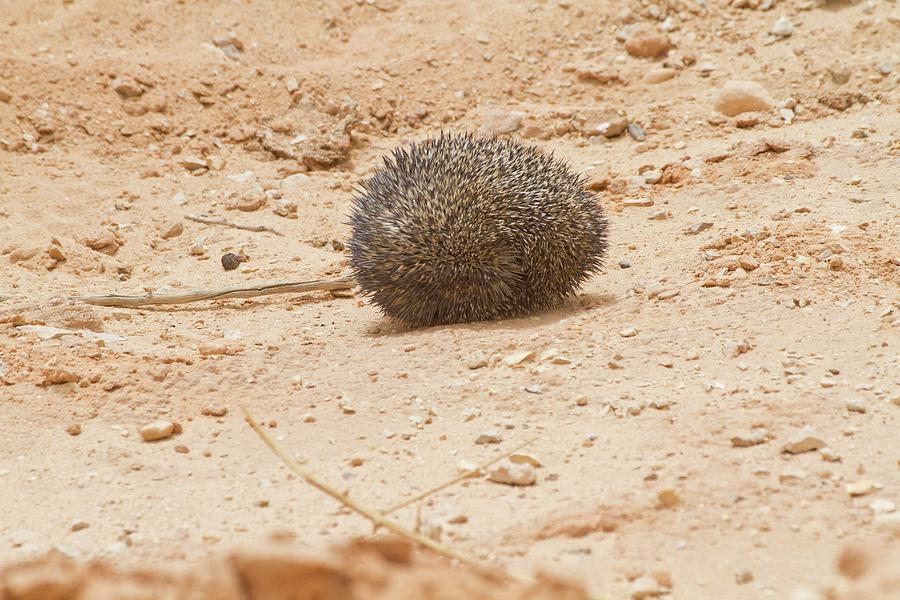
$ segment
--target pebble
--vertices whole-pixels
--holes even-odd
[[[828,462],[840,462],[842,459],[841,455],[840,455],[830,448],[828,447],[824,447],[820,449],[819,453],[823,461]]]
[[[656,580],[647,576],[642,576],[634,580],[631,585],[630,592],[631,598],[635,600],[641,600],[660,596],[667,592],[667,589],[660,586]]]
[[[75,532],[80,531],[86,529],[90,526],[88,522],[83,520],[77,519],[71,523],[70,527],[70,531]]]
[[[140,96],[144,93],[144,88],[132,78],[125,76],[114,79],[110,82],[110,86],[123,98],[134,98]]]
[[[748,272],[756,270],[760,266],[759,261],[752,257],[744,256],[739,258],[738,263],[741,268]]]
[[[749,583],[753,581],[754,577],[751,571],[747,570],[743,570],[735,574],[735,582],[739,585],[743,585]]]
[[[666,35],[660,32],[652,25],[643,23],[634,27],[624,44],[627,52],[633,56],[641,58],[656,58],[666,55],[672,47],[670,40]]]
[[[845,405],[846,409],[850,412],[854,412],[863,414],[866,413],[866,408],[864,400],[859,398],[854,398],[846,401]]]
[[[529,393],[534,394],[540,394],[543,392],[542,387],[538,384],[530,384],[525,386],[524,390]]]
[[[843,266],[843,260],[840,256],[836,255],[829,258],[828,263],[830,270],[840,270]]]
[[[163,239],[168,239],[179,236],[184,230],[182,219],[173,219],[163,225],[160,229],[160,237]]]
[[[77,436],[81,434],[82,430],[81,425],[76,423],[77,424],[72,424],[67,427],[66,432],[71,436]]]
[[[654,205],[654,201],[652,199],[644,198],[636,198],[632,199],[626,199],[621,202],[624,207],[649,207]]]
[[[242,262],[240,257],[233,253],[225,253],[221,258],[221,263],[224,270],[229,271],[236,269],[240,264]]]
[[[826,444],[818,435],[814,428],[807,426],[800,431],[793,435],[783,446],[782,451],[793,454],[797,454],[817,450],[824,447]]]
[[[662,67],[648,70],[644,75],[643,78],[647,83],[655,84],[664,82],[672,79],[679,73],[674,69]]]
[[[749,447],[765,443],[767,440],[767,432],[761,429],[757,429],[745,434],[739,434],[732,437],[731,442],[734,447]]]
[[[705,230],[710,229],[714,224],[710,222],[699,222],[690,226],[684,230],[687,235],[696,235]]]
[[[146,425],[140,429],[139,433],[142,439],[146,442],[161,440],[169,437],[175,432],[175,425],[173,422],[164,420],[159,420]]]
[[[663,175],[661,171],[657,170],[647,170],[642,175],[645,182],[649,184],[655,184],[659,183]]]
[[[874,499],[869,505],[869,507],[876,515],[892,513],[897,509],[895,503],[886,499],[880,498],[878,499]]]
[[[680,498],[677,492],[671,489],[664,489],[658,493],[657,498],[659,507],[669,509],[674,508],[680,504]]]
[[[637,335],[638,331],[635,326],[629,326],[619,331],[618,333],[621,337],[628,338],[633,337]]]
[[[494,429],[481,434],[476,438],[475,443],[480,445],[489,444],[494,444],[502,442],[502,433],[500,429]]]
[[[282,199],[277,201],[273,211],[276,215],[287,218],[293,219],[297,219],[298,205],[294,201],[286,199]]]
[[[506,356],[502,360],[503,364],[511,367],[516,366],[524,362],[530,361],[534,359],[536,353],[532,349],[527,351],[516,352]]]
[[[771,34],[777,37],[786,38],[791,36],[794,31],[794,26],[790,18],[786,16],[782,16],[777,19],[770,30],[770,34]]]
[[[779,474],[779,483],[789,483],[799,481],[805,479],[808,475],[806,471],[802,469],[788,467]]]
[[[874,528],[892,535],[895,539],[900,539],[900,512],[877,515],[873,522]]]
[[[487,136],[491,136],[509,134],[514,132],[521,128],[524,113],[518,112],[494,112],[487,116],[479,129],[479,134]]]
[[[738,80],[730,80],[720,88],[714,103],[714,110],[729,117],[733,117],[746,112],[766,112],[772,108],[774,101],[760,84],[752,81]]]
[[[632,264],[628,261],[623,259],[618,262],[618,266],[619,265],[621,269],[626,269],[631,268]]]
[[[222,417],[226,415],[228,411],[227,407],[223,405],[216,405],[210,404],[202,409],[201,414],[205,416]]]
[[[194,171],[203,168],[207,168],[206,160],[196,157],[191,156],[187,156],[178,161],[178,164],[190,171]]]
[[[311,413],[305,413],[302,417],[302,422],[307,423],[312,423],[316,422],[316,416]]]
[[[6,88],[0,87],[0,102],[8,103],[12,98],[12,93],[7,90]]]
[[[463,410],[462,415],[464,422],[470,422],[472,421],[481,415],[481,412],[478,408],[470,407]]]
[[[866,495],[874,491],[875,485],[873,481],[869,480],[862,480],[857,482],[851,483],[846,485],[846,491],[849,496],[854,497]]]
[[[521,486],[528,486],[533,485],[536,481],[536,474],[534,466],[527,462],[514,463],[507,461],[503,461],[490,469],[488,473],[488,479],[494,482],[508,485]]]
[[[175,453],[185,454],[189,453],[189,448],[185,445],[178,444],[174,448]]]
[[[638,124],[629,122],[626,128],[628,134],[636,141],[641,142],[646,139],[646,134],[643,128]]]

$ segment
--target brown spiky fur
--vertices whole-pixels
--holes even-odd
[[[564,162],[536,148],[515,141],[450,134],[443,135],[393,152],[371,178],[361,184],[349,219],[353,234],[349,243],[352,268],[361,290],[388,316],[414,326],[478,321],[519,315],[554,305],[570,294],[602,266],[607,247],[607,221],[594,196],[585,189],[585,178],[572,172]]]

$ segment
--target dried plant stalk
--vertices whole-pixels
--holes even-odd
[[[418,533],[411,531],[396,523],[387,519],[384,514],[376,510],[365,507],[360,503],[325,483],[309,470],[305,468],[279,448],[254,419],[246,407],[240,406],[248,424],[272,451],[292,472],[301,477],[311,485],[367,519],[375,525],[383,527],[396,534],[446,557],[457,560],[462,563],[477,566],[477,561],[462,554]]]
[[[157,294],[152,292],[142,295],[119,295],[115,294],[79,297],[74,298],[92,305],[135,308],[140,306],[181,304],[209,300],[217,300],[233,298],[249,298],[267,295],[339,290],[353,288],[357,282],[351,276],[341,278],[314,280],[310,281],[262,284],[254,286],[213,289],[203,289],[181,292]]]

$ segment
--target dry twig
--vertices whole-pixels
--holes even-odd
[[[254,232],[270,232],[279,236],[284,236],[280,232],[268,226],[262,225],[255,226],[238,224],[221,218],[207,217],[208,216],[185,215],[185,219],[196,222],[209,225],[218,225],[243,230]]]
[[[464,473],[448,481],[397,504],[383,511],[383,515],[388,515],[394,512],[412,504],[468,478],[478,475],[484,470],[495,463],[508,457],[538,440],[540,438],[534,438],[507,452],[484,463],[471,470]]]
[[[267,295],[348,289],[355,286],[355,280],[351,277],[295,282],[264,284],[254,286],[213,289],[204,289],[181,292],[156,294],[151,291],[143,295],[106,295],[78,297],[74,299],[90,304],[102,306],[127,307],[131,308],[152,305],[173,305],[208,300],[218,300],[232,298],[249,298]]]
[[[459,553],[433,540],[415,532],[409,530],[396,523],[385,518],[384,514],[364,506],[360,503],[325,483],[278,447],[254,419],[246,407],[240,406],[247,422],[250,426],[279,459],[294,473],[302,478],[308,483],[364,517],[374,524],[382,526],[398,535],[414,542],[444,556],[473,566],[478,564],[475,560]]]

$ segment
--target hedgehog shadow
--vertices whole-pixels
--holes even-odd
[[[490,332],[520,330],[535,328],[558,322],[572,315],[615,305],[619,300],[619,296],[609,293],[582,293],[575,297],[568,298],[557,306],[514,318],[426,327],[414,327],[383,317],[373,323],[366,329],[366,333],[373,337],[390,337],[419,332],[432,332],[448,330],[483,332]]]

